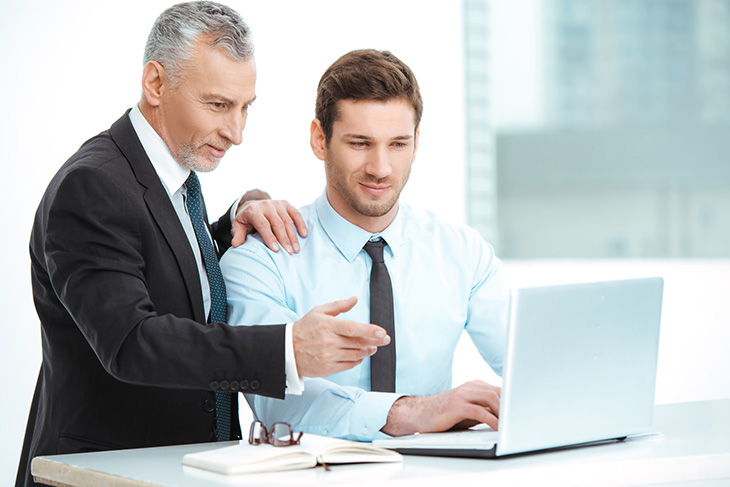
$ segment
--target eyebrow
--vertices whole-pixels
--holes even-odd
[[[207,101],[215,100],[231,105],[235,105],[236,103],[234,100],[230,99],[223,95],[214,93],[203,95],[203,99]],[[250,105],[256,99],[256,95],[254,97],[244,103],[244,105]]]
[[[229,104],[234,104],[236,103],[232,100],[223,95],[214,93],[210,93],[203,96],[203,100],[209,101],[213,100],[218,101]]]
[[[344,137],[348,138],[364,140],[370,140],[373,138],[371,137],[366,135],[356,134],[344,134]],[[414,138],[413,135],[399,135],[401,136],[396,136],[391,138],[390,140],[410,140]]]

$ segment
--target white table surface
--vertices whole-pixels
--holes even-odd
[[[713,487],[730,486],[730,399],[660,405],[656,407],[654,425],[657,435],[618,443],[489,460],[406,456],[402,464],[333,466],[329,472],[321,468],[254,475],[225,476],[181,465],[185,453],[224,447],[236,442],[202,444],[41,457],[34,459],[31,470],[38,480],[50,485],[112,487],[149,486],[179,487],[220,486],[249,486],[286,487],[306,485],[342,485],[414,486],[459,484],[466,485],[561,485],[659,485]]]

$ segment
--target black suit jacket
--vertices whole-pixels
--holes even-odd
[[[285,386],[284,326],[233,327],[220,323],[206,325],[199,275],[191,247],[168,196],[133,129],[127,113],[109,129],[86,142],[60,169],[49,185],[36,213],[30,245],[34,302],[41,323],[43,359],[28,422],[16,485],[34,485],[28,469],[33,456],[89,451],[214,441],[214,390],[244,391],[283,399]],[[230,219],[226,216],[210,229],[223,250],[230,244]],[[232,438],[241,437],[234,406]]]

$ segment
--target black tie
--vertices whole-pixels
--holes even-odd
[[[379,347],[378,351],[371,357],[371,390],[379,392],[395,392],[395,377],[396,367],[394,314],[392,284],[383,256],[383,249],[386,244],[384,240],[380,239],[376,241],[368,241],[363,248],[370,256],[372,260],[372,267],[370,279],[370,321],[384,328],[391,338],[391,342],[386,346]]]
[[[191,221],[199,244],[207,275],[210,288],[211,301],[210,322],[225,322],[227,318],[226,299],[226,290],[216,253],[206,227],[203,215],[201,189],[199,180],[195,172],[193,170],[185,183],[187,191],[186,204]],[[232,398],[231,393],[216,391],[216,435],[218,441],[226,441],[230,439],[231,411]]]

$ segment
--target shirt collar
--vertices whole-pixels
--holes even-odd
[[[180,165],[173,157],[167,145],[159,135],[146,120],[136,104],[129,113],[129,118],[136,133],[159,178],[170,195],[176,193],[184,183],[190,174],[190,170]]]
[[[393,221],[386,229],[381,232],[373,234],[351,223],[336,212],[329,203],[325,190],[315,203],[317,216],[325,232],[343,255],[349,262],[353,262],[368,240],[374,240],[381,236],[387,243],[386,250],[390,252],[392,258],[396,257],[399,248],[403,242],[401,209],[400,205]]]

